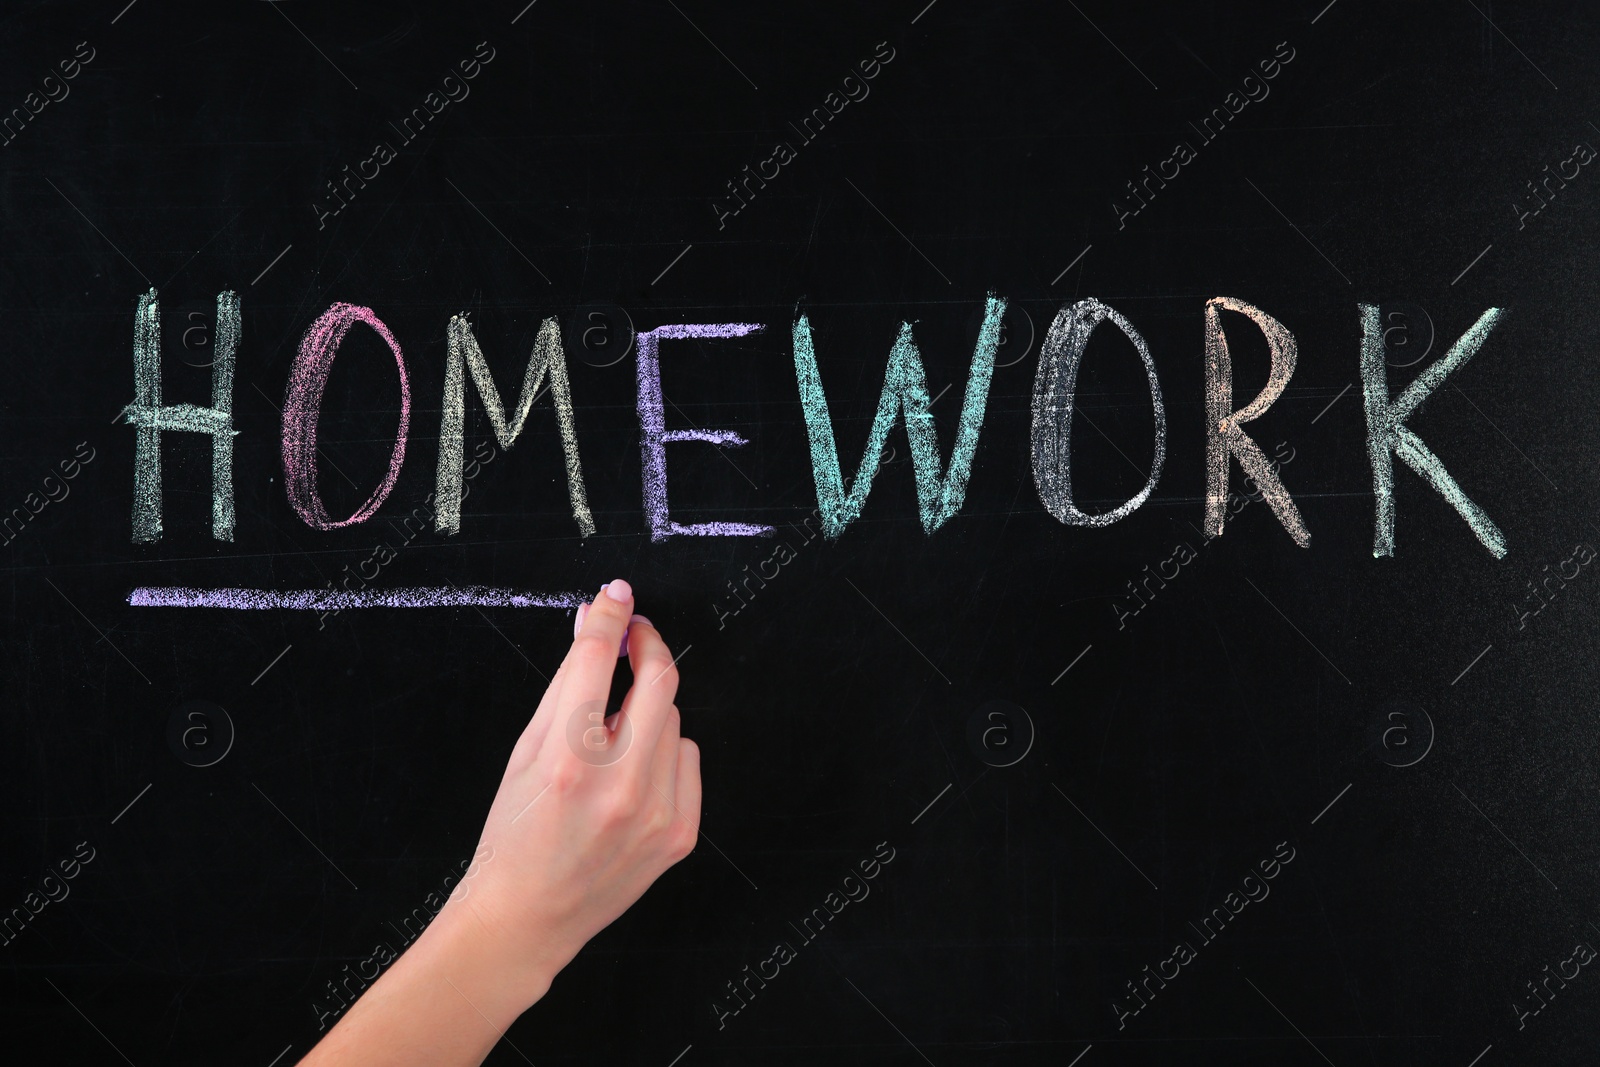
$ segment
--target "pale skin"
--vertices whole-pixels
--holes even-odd
[[[680,715],[673,702],[679,679],[672,655],[653,625],[633,612],[632,590],[619,579],[579,611],[575,641],[513,749],[475,852],[479,860],[421,936],[371,985],[300,1064],[342,1066],[479,1065],[513,1021],[545,994],[555,976],[589,940],[628,909],[665,870],[689,854],[697,840],[701,797],[698,747],[680,734]],[[600,727],[599,722],[624,640],[634,681],[619,711]]]

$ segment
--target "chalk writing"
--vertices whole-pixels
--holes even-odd
[[[1405,424],[1405,420],[1454,371],[1471,359],[1503,314],[1497,307],[1486,310],[1476,323],[1453,344],[1445,356],[1426,367],[1398,397],[1391,400],[1386,382],[1385,349],[1377,305],[1358,304],[1363,331],[1361,366],[1368,431],[1368,450],[1373,471],[1376,508],[1373,556],[1382,557],[1394,555],[1393,455],[1397,455],[1436,489],[1467,522],[1481,543],[1498,559],[1508,551],[1504,537],[1492,520],[1464,493],[1439,460]]]
[[[1062,310],[1052,324],[1042,348],[1034,388],[1032,412],[1033,473],[1039,497],[1053,517],[1068,525],[1106,526],[1126,516],[1146,501],[1160,478],[1166,451],[1166,418],[1155,367],[1144,338],[1122,315],[1091,297]],[[1075,404],[1076,384],[1084,350],[1097,325],[1109,318],[1134,345],[1142,361],[1150,388],[1154,421],[1154,456],[1147,481],[1137,494],[1112,511],[1089,516],[1073,504],[1070,468],[1070,426]]]
[[[137,428],[134,465],[133,541],[157,542],[162,532],[162,484],[160,436],[164,430],[209,433],[213,455],[212,532],[216,540],[232,541],[234,529],[233,442],[232,399],[236,351],[241,329],[240,301],[236,292],[224,291],[217,296],[216,330],[212,370],[212,402],[210,408],[187,404],[162,406],[161,397],[159,300],[153,287],[137,301],[134,342],[135,401],[124,408],[120,416]]]
[[[846,496],[827,399],[821,384],[809,321],[802,313],[793,326],[793,352],[802,407],[810,441],[813,472],[826,537],[837,538],[860,514],[898,410],[902,414],[911,451],[921,522],[929,535],[951,518],[961,507],[985,411],[1005,301],[990,294],[986,302],[985,317],[972,358],[956,439],[946,473],[941,477],[936,431],[932,420],[925,372],[908,322],[902,323],[889,357],[879,404],[854,481]]]
[[[1125,518],[1152,496],[1161,477],[1167,450],[1165,405],[1150,348],[1134,324],[1106,304],[1089,297],[1059,310],[1043,346],[1032,397],[1030,445],[1035,486],[1047,512],[1066,525],[1107,526]],[[411,399],[410,380],[401,346],[373,309],[336,302],[307,328],[291,367],[281,421],[286,498],[298,516],[313,529],[332,530],[370,520],[393,489],[406,455]],[[891,347],[875,412],[853,481],[845,483],[808,315],[797,315],[790,335],[800,411],[806,427],[821,532],[836,541],[860,515],[878,471],[891,464],[887,439],[896,422],[904,422],[922,528],[931,535],[961,511],[982,431],[1006,301],[992,293],[984,303],[949,461],[942,462],[923,363],[909,322],[902,322]],[[1298,346],[1291,332],[1266,311],[1233,297],[1214,297],[1204,304],[1206,447],[1205,531],[1208,541],[1222,534],[1229,500],[1229,466],[1234,461],[1298,546],[1309,546],[1310,534],[1274,463],[1244,429],[1281,397],[1295,370]],[[218,294],[210,407],[162,404],[159,364],[160,324],[157,292],[152,288],[137,299],[134,336],[135,400],[121,414],[135,430],[133,530],[135,541],[156,541],[161,535],[160,434],[167,431],[204,432],[212,442],[213,538],[230,541],[234,534],[232,389],[242,320],[237,293]],[[458,531],[463,493],[466,383],[470,374],[500,446],[512,447],[547,382],[567,464],[567,495],[581,535],[595,532],[579,457],[576,416],[559,327],[554,317],[541,322],[514,407],[507,408],[465,315],[448,322],[438,472],[431,513],[438,534]],[[1153,413],[1153,460],[1144,487],[1118,507],[1092,516],[1078,508],[1071,493],[1070,432],[1081,360],[1095,328],[1107,319],[1134,345],[1147,376]],[[1503,312],[1493,307],[1394,398],[1387,391],[1385,331],[1376,305],[1357,304],[1363,334],[1359,356],[1376,504],[1374,557],[1393,555],[1393,456],[1397,455],[1448,500],[1497,559],[1507,552],[1503,535],[1405,423],[1444,380],[1477,352]],[[367,500],[344,520],[330,518],[317,491],[317,428],[326,383],[343,338],[355,323],[365,323],[388,345],[399,372],[398,420],[387,471]],[[666,444],[687,442],[742,448],[751,442],[730,429],[666,429],[660,347],[665,340],[737,338],[762,333],[759,322],[667,324],[637,334],[637,390],[645,527],[653,541],[682,536],[771,536],[771,525],[726,521],[680,524],[669,516]],[[566,595],[471,587],[474,593],[451,587],[403,590],[198,590],[181,587],[144,587],[129,598],[136,605],[333,610],[369,606],[415,607],[470,603],[510,606],[568,606]],[[1269,355],[1267,383],[1250,403],[1234,409],[1232,357],[1221,314],[1236,312],[1262,333]],[[781,567],[793,557],[793,546],[770,555],[765,566]]]
[[[336,302],[315,322],[304,337],[291,370],[282,415],[282,444],[286,491],[293,507],[307,525],[327,531],[359,523],[371,517],[391,492],[403,464],[410,413],[410,385],[401,348],[385,324],[369,308]],[[400,406],[398,427],[386,476],[370,496],[350,517],[335,522],[328,516],[317,488],[317,437],[322,397],[338,349],[351,326],[358,322],[365,323],[385,341],[394,356],[399,376]]]
[[[439,502],[434,529],[443,534],[454,534],[460,530],[465,406],[463,363],[468,367],[499,446],[510,451],[523,427],[547,374],[565,458],[570,503],[581,534],[586,537],[596,532],[584,484],[566,363],[556,319],[547,317],[540,326],[526,369],[517,404],[509,420],[491,371],[464,316],[452,316],[448,329],[447,361],[435,496]]]

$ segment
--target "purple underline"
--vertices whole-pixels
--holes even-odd
[[[126,599],[131,606],[145,607],[218,608],[238,610],[265,610],[280,609],[325,611],[373,607],[410,608],[473,606],[527,608],[575,608],[591,599],[584,593],[541,593],[482,586],[410,587],[359,590],[317,589],[279,590],[231,587],[211,588],[143,586],[135,588]]]

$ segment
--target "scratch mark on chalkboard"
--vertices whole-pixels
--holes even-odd
[[[252,686],[256,685],[265,674],[283,658],[292,647],[292,643],[285,647],[256,677],[250,684]]]
[[[506,242],[522,258],[549,284],[554,284],[535,263],[514,244],[508,236],[472,201],[466,195],[453,181],[446,177],[445,181],[461,196],[463,200],[487,222]]]
[[[253,286],[282,259],[293,246],[291,243],[281,252],[251,281],[250,285]]]
[[[1333,1067],[1333,1063],[1311,1039],[1270,1000],[1251,980],[1246,977],[1247,983],[1292,1027],[1321,1057]]]
[[[709,838],[701,826],[698,830],[698,836],[718,851],[734,870],[750,884],[753,890],[759,891],[759,887],[732,860],[726,853]],[[690,821],[675,802],[653,782],[651,782],[652,787],[687,822]]]
[[[269,6],[283,17],[318,53],[334,69],[351,85],[353,89],[359,92],[359,87],[323,52],[321,48],[294,23],[281,9],[278,4],[274,3]]]
[[[46,981],[98,1034],[132,1067],[133,1063],[104,1033],[88,1017],[52,980],[46,977]]]
[[[759,87],[728,57],[726,53],[687,16],[672,0],[668,0],[669,4],[697,31],[718,54],[750,84],[754,90],[759,91]]]
[[[359,892],[359,887],[320,849],[293,821],[283,810],[264,793],[256,783],[251,782],[253,788],[297,831],[318,853],[325,860],[355,889]]]
[[[1508,444],[1556,491],[1560,492],[1559,488],[1508,435],[1503,432],[1471,398],[1467,393],[1454,383],[1450,384],[1461,395]]]
[[[1482,659],[1493,647],[1492,642],[1474,658],[1456,677],[1449,685],[1453,686]]]
[[[147,283],[153,287],[153,283],[109,237],[50,180],[45,178],[46,182],[100,235]]]
[[[359,490],[357,483],[332,461],[325,452],[319,446],[318,451],[319,457],[330,465],[351,487]],[[258,385],[252,382],[252,386],[281,416],[282,408]]]
[[[1450,284],[1452,286],[1461,280],[1462,277],[1475,266],[1478,261],[1482,259],[1493,246],[1492,241],[1485,249],[1476,256]]]
[[[115,644],[111,642],[105,633],[98,628],[80,608],[65,595],[56,584],[46,576],[45,580],[97,633],[111,647],[149,684],[153,684],[150,680]]]
[[[1090,1044],[1085,1047],[1066,1067],[1074,1067],[1094,1046]]]
[[[1266,201],[1303,240],[1341,276],[1349,285],[1353,285],[1353,281],[1341,270],[1333,262],[1321,249],[1312,242],[1308,236],[1251,181],[1246,177],[1246,182]]]
[[[933,1063],[911,1039],[869,998],[848,977],[841,975],[850,986],[895,1030],[917,1054],[933,1067]]]
[[[1487,816],[1453,781],[1452,786],[1473,808],[1515,851],[1548,883],[1559,892],[1559,887],[1528,857],[1526,853]]]
[[[287,1054],[293,1046],[292,1044],[286,1046],[274,1059],[267,1067],[276,1067],[277,1063],[282,1060],[283,1056]]]
[[[912,826],[935,805],[953,786],[953,782],[946,785],[933,800],[930,801],[911,821]]]
[[[136,607],[218,608],[237,610],[320,610],[364,608],[417,608],[473,606],[525,608],[529,607],[574,608],[588,600],[588,595],[580,592],[556,593],[519,592],[509,589],[483,586],[447,587],[408,587],[354,590],[325,589],[277,590],[233,587],[211,588],[139,586],[128,595],[127,602]]]
[[[538,0],[531,0],[511,21],[511,25],[515,25],[517,21],[531,9]]]
[[[1311,820],[1311,825],[1315,825],[1349,790],[1353,786],[1353,782],[1348,784],[1325,807],[1318,815]]]
[[[1471,0],[1467,0],[1470,6],[1503,38],[1524,58],[1535,71],[1551,85],[1553,90],[1559,91],[1558,87],[1527,55],[1511,38],[1507,35]]]
[[[1053,686],[1081,660],[1093,646],[1089,644],[1058,674],[1051,684]]]
[[[730,431],[680,431],[686,435],[677,439],[684,440],[697,440],[720,445],[724,443],[743,444],[744,440],[741,436]],[[759,490],[759,486],[719,447],[716,452],[752,487]],[[662,393],[662,399],[687,419],[689,418],[682,408]]]
[[[111,825],[115,825],[117,821],[131,809],[145,794],[153,786],[153,782],[146,785],[118,815],[111,820]]]
[[[686,1046],[684,1050],[677,1055],[666,1067],[674,1067],[692,1047],[692,1044]]]
[[[198,249],[167,279],[159,289],[165,289],[185,270],[202,251],[212,243],[235,222],[244,209],[240,208],[231,219]]]
[[[1305,634],[1299,627],[1272,602],[1247,576],[1243,576],[1245,581],[1274,609],[1284,620],[1289,625],[1330,665],[1348,684],[1353,685],[1351,681]]]
[[[1134,63],[1122,49],[1091,20],[1076,4],[1069,0],[1074,9],[1097,31],[1118,53],[1134,69],[1151,85],[1153,90],[1159,91],[1159,88],[1138,65]]]
[[[694,246],[691,244],[687,244],[680,252],[650,283],[651,286],[655,285],[680,260]]]
[[[1050,784],[1085,820],[1098,833],[1151,885],[1159,892],[1159,888],[1115,842],[1098,827],[1076,803],[1055,784]]]
[[[1330,410],[1333,405],[1352,387],[1353,383],[1347,383],[1337,396],[1332,400],[1320,411],[1318,415],[1311,420],[1312,425]]]
[[[1063,276],[1075,266],[1092,248],[1092,244],[1089,244],[1052,280],[1051,285],[1057,284]]]
[[[922,251],[891,219],[852,182],[846,176],[845,180],[869,205],[896,231],[919,256],[933,268],[949,285],[953,285],[951,279],[940,270]]]
[[[954,684],[938,667],[891,619],[846,576],[846,581],[894,630],[949,684]]]

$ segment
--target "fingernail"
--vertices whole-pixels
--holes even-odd
[[[631,586],[625,580],[617,579],[604,586],[603,590],[608,597],[618,602],[625,602],[632,598]]]
[[[578,607],[575,617],[573,633],[575,638],[581,631],[582,625],[588,609],[590,605],[586,602]]]
[[[626,629],[621,640],[618,654],[619,658],[625,658],[628,654],[628,632]]]
[[[630,619],[630,623],[643,623],[652,627],[655,625],[646,617],[639,614],[633,614]]]

